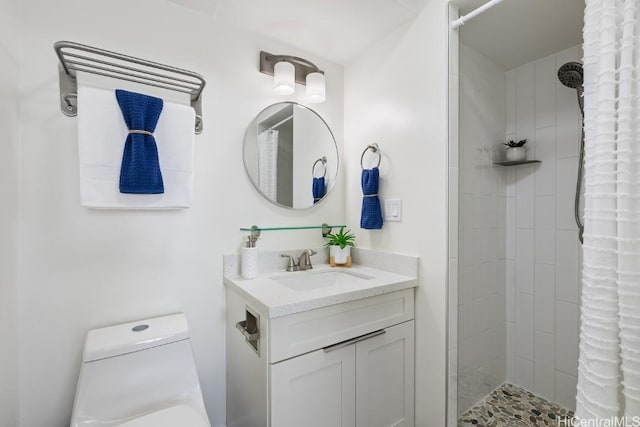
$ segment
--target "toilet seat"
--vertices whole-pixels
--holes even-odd
[[[186,405],[178,405],[160,410],[134,419],[118,425],[118,427],[174,427],[178,426],[183,427],[210,427],[209,423],[205,421],[199,413],[191,407]]]

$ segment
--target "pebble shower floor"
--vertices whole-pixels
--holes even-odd
[[[513,427],[552,426],[564,427],[572,424],[568,421],[574,416],[573,412],[519,387],[509,384],[503,384],[492,392],[483,400],[464,413],[458,420],[458,427],[476,426],[481,427]]]

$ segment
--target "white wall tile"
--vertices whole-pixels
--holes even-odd
[[[474,265],[461,264],[460,273],[458,280],[459,288],[458,292],[458,296],[460,304],[465,306],[470,307],[473,299],[473,281],[472,281],[474,269]]]
[[[507,322],[506,325],[506,345],[507,349],[506,362],[506,368],[507,372],[506,377],[507,381],[511,383],[515,383],[516,381],[515,370],[516,372],[515,359],[516,350],[515,337],[515,323]]]
[[[516,218],[516,197],[508,197],[506,200],[506,228],[507,232],[506,241],[506,259],[515,259],[516,248],[515,247],[515,241],[516,237],[515,234],[516,228],[515,224]]]
[[[511,260],[506,260],[506,278],[505,282],[506,286],[506,322],[515,322],[516,300],[515,269],[515,261]]]
[[[536,196],[535,217],[535,228],[555,230],[555,196]]]
[[[555,146],[555,131],[554,127],[537,128],[535,134],[535,138],[532,142],[536,145],[535,154],[535,158],[543,163],[536,165],[535,180],[535,195],[548,195],[555,194],[555,163],[556,159]]]
[[[516,230],[516,261],[515,265],[516,285],[517,292],[521,292],[531,294],[533,293],[534,285],[534,229],[519,229]]]
[[[573,214],[573,202],[576,180],[581,121],[575,90],[567,89],[559,83],[556,75],[557,67],[579,57],[578,48],[572,48],[525,65],[505,74],[507,124],[505,133],[508,139],[530,138],[529,157],[542,161],[534,166],[508,169],[505,174],[505,215],[506,219],[505,255],[506,259],[505,293],[507,322],[507,376],[518,384],[552,398],[559,392],[564,393],[571,388],[571,381],[565,381],[559,385],[555,373],[561,371],[574,375],[577,364],[577,304],[562,306],[562,301],[577,302],[579,290],[579,247],[575,245],[577,237]]]
[[[539,228],[535,228],[535,263],[555,264],[556,261],[555,256],[555,229]]]
[[[534,166],[519,166],[517,171],[516,198],[516,226],[520,228],[532,228],[534,225],[534,206],[535,202],[534,179],[534,175],[535,171]]]
[[[459,256],[458,252],[459,250],[458,244],[459,240],[458,231],[459,209],[459,197],[451,197],[448,202],[449,205],[448,210],[449,231],[449,259],[457,259]],[[459,171],[457,167],[449,167],[449,184],[450,188],[459,188]]]
[[[506,112],[505,108],[506,94],[505,75],[502,69],[468,47],[460,45],[460,147],[460,185],[464,193],[460,204],[459,227],[461,277],[458,278],[459,288],[458,324],[462,340],[459,344],[458,355],[462,368],[458,373],[458,412],[474,403],[505,379],[506,363],[506,350],[504,326],[505,319],[506,235],[507,210],[505,197],[506,191],[507,171],[496,168],[493,164],[502,150],[499,144],[504,141]],[[515,226],[515,198],[510,219]],[[515,178],[512,189],[515,195]],[[450,324],[455,322],[451,317]]]
[[[449,147],[449,167],[459,167],[459,128],[460,130],[459,120],[450,120],[449,125],[449,138],[450,142]],[[459,80],[457,76],[449,74],[449,118],[459,118]]]
[[[538,331],[543,331],[551,334],[555,334],[555,267],[551,265],[540,264],[536,264],[535,271],[535,288],[534,297],[535,329]]]
[[[573,376],[577,376],[578,355],[578,306],[574,304],[557,301],[556,306],[556,370]]]
[[[555,400],[555,341],[553,335],[541,332],[535,332],[535,350],[534,373],[535,375],[533,392],[551,401]]]
[[[571,410],[575,410],[577,389],[577,377],[572,376],[558,371],[556,371],[555,388],[555,401],[562,406]]]
[[[515,136],[516,130],[516,81],[515,77],[516,71],[512,70],[505,73],[506,99],[506,134]]]
[[[516,297],[516,352],[517,356],[524,357],[532,361],[534,357],[534,303],[532,295],[518,293]]]
[[[460,346],[458,351],[458,355],[459,375],[466,369],[472,368],[473,363],[472,359],[475,352],[474,351],[472,338],[468,338],[460,342]]]
[[[457,380],[457,350],[449,351],[449,377],[448,381],[447,418],[449,427],[456,427],[457,413],[457,397],[458,393]]]
[[[505,170],[506,190],[506,195],[509,197],[516,197],[516,168],[510,167]],[[508,140],[512,138],[507,137]]]
[[[529,63],[516,69],[516,134],[518,139],[529,139],[533,138],[535,111],[534,105],[535,101],[535,67],[533,63]]]
[[[534,364],[531,360],[521,357],[517,357],[516,362],[516,384],[528,390],[532,391],[534,388]]]
[[[578,158],[565,158],[556,160],[556,227],[560,229],[566,229],[573,230],[577,229],[574,217],[574,202],[576,186],[578,163]]]
[[[498,370],[497,375],[499,379],[506,380],[507,371],[506,358],[507,343],[506,330],[507,323],[502,321],[498,328],[498,339],[497,346],[499,350]]]
[[[449,324],[448,328],[449,332],[449,350],[453,350],[457,349],[458,333],[458,310],[459,306],[458,301],[458,260],[449,260],[449,301],[448,305],[449,313],[448,312],[449,320]]]
[[[555,57],[549,56],[534,63],[535,69],[535,124],[536,128],[551,126],[555,124],[555,94],[556,74]]]
[[[556,246],[557,250],[556,257],[556,298],[559,300],[578,304],[578,284],[579,256],[578,252],[579,242],[576,231],[572,231],[558,230],[556,236]]]

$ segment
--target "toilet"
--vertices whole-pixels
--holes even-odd
[[[76,391],[71,427],[211,427],[204,405],[188,332],[187,322],[183,313],[166,316],[92,330],[87,333],[83,354],[82,365]]]

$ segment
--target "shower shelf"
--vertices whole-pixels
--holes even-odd
[[[525,160],[521,161],[506,161],[492,163],[495,165],[502,166],[513,166],[527,164],[537,163],[541,163],[541,161],[537,160]]]

